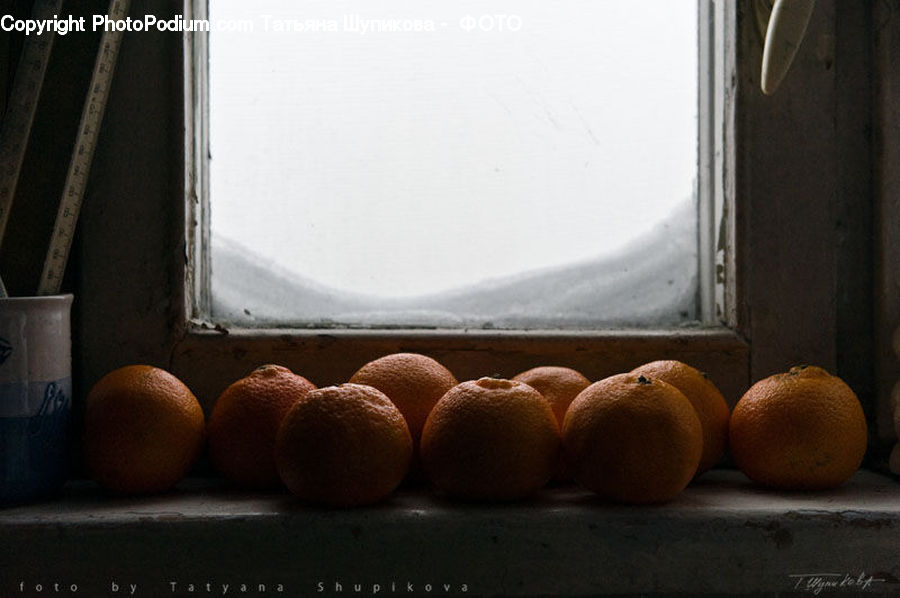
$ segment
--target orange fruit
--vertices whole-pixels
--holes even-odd
[[[714,383],[703,373],[689,365],[675,360],[661,360],[645,364],[633,370],[632,373],[662,380],[678,388],[688,399],[693,406],[699,418],[703,431],[703,450],[696,476],[711,468],[723,458],[727,445],[730,410],[724,397]]]
[[[591,384],[590,380],[574,369],[556,366],[540,366],[525,371],[515,376],[512,380],[522,382],[539,391],[550,404],[558,423],[561,425],[569,405],[576,396]]]
[[[282,420],[290,409],[302,396],[316,388],[314,384],[284,367],[270,364],[261,366],[245,377],[233,383],[220,394],[210,415],[207,430],[211,461],[218,471],[227,479],[240,485],[253,488],[269,488],[279,486],[280,480],[275,465],[275,439]]]
[[[369,385],[383,392],[400,410],[406,421],[415,444],[418,444],[425,422],[432,408],[443,395],[458,383],[453,374],[444,366],[432,358],[417,353],[395,353],[370,361],[353,374],[349,381],[351,383]]]
[[[428,417],[421,437],[421,458],[425,472],[436,487],[450,495],[466,499],[507,500],[522,498],[535,492],[549,481],[558,463],[560,442],[557,423],[550,405],[538,391],[521,382],[491,378],[482,378],[476,381],[463,382],[450,390],[437,403]]]
[[[567,410],[571,402],[577,395],[591,384],[590,380],[579,372],[571,368],[555,366],[540,366],[525,371],[515,376],[513,380],[525,383],[539,391],[550,404],[560,429]],[[571,475],[566,468],[564,459],[560,458],[560,464],[557,468],[554,477],[559,480],[568,481],[572,479]]]
[[[789,372],[774,375],[757,382],[741,397],[732,414],[730,428],[730,448],[736,464],[742,472],[757,483],[781,489],[824,489],[836,487],[848,480],[861,464],[867,447],[867,426],[864,413],[856,394],[839,378],[818,367],[793,367]]]
[[[563,446],[569,466],[577,482],[603,497],[625,503],[655,503],[671,500],[685,488],[694,475],[702,453],[703,437],[699,419],[687,398],[675,387],[663,381],[631,373],[612,376],[594,383],[577,396],[568,409],[562,429]]]
[[[179,379],[162,369],[146,365],[130,365],[110,372],[96,383],[87,396],[84,426],[84,446],[86,465],[92,477],[103,486],[116,492],[132,494],[161,492],[169,488],[184,477],[201,451],[204,441],[204,417],[202,409],[194,395]]]
[[[349,507],[374,503],[387,497],[402,481],[408,470],[412,452],[412,440],[406,423],[400,411],[381,391],[369,386],[348,383],[310,391],[299,399],[284,418],[276,439],[276,466],[281,479],[293,494],[310,502]]]

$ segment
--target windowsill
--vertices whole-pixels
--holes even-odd
[[[737,332],[722,326],[669,330],[532,331],[419,329],[413,330],[247,329],[219,330],[191,327],[170,353],[170,370],[190,387],[208,413],[214,401],[231,381],[265,363],[278,363],[307,378],[320,387],[345,382],[361,365],[381,356],[398,352],[423,353],[436,359],[462,380],[476,379],[486,375],[509,377],[538,365],[562,365],[576,369],[593,381],[612,375],[629,371],[641,364],[664,357],[684,361],[706,372],[733,404],[749,386],[749,343]]]
[[[76,583],[81,596],[112,595],[113,583],[127,596],[132,583],[140,596],[222,595],[222,584],[230,584],[225,595],[240,594],[240,584],[247,583],[248,595],[356,595],[353,584],[363,584],[361,594],[394,595],[423,595],[431,583],[431,595],[595,595],[603,593],[674,592],[685,594],[783,592],[805,589],[816,573],[825,582],[845,583],[844,587],[823,590],[887,592],[900,590],[897,535],[900,530],[900,485],[886,476],[862,471],[839,490],[817,493],[774,492],[756,487],[735,471],[714,471],[692,485],[670,504],[648,507],[612,506],[575,487],[549,488],[532,501],[510,504],[466,504],[447,501],[421,490],[401,489],[386,503],[370,508],[335,510],[305,507],[284,494],[241,494],[212,481],[188,480],[166,496],[130,499],[109,497],[87,482],[71,483],[60,500],[0,511],[1,595],[36,595],[35,586],[69,588]],[[867,587],[852,586],[861,576],[874,578]]]

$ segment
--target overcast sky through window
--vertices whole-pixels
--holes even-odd
[[[331,288],[384,297],[411,297],[474,285],[478,282],[595,258],[614,251],[651,229],[691,197],[697,170],[697,0],[424,1],[210,0],[210,19],[252,21],[254,32],[213,32],[210,37],[211,212],[213,235],[236,242],[281,268]],[[408,24],[434,31],[389,31]]]

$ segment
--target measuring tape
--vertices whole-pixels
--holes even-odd
[[[9,101],[0,129],[0,244],[4,236],[16,189],[41,90],[55,37],[55,32],[49,31],[39,36],[31,35],[26,37],[21,56],[12,85]],[[60,12],[63,0],[37,0],[33,8],[33,18],[37,20],[48,20]]]
[[[124,31],[104,31],[102,36],[80,122],[70,163],[38,289],[37,295],[53,295],[59,292],[66,266],[100,128],[105,110],[116,62]],[[114,21],[126,19],[128,13],[130,0],[111,0],[107,17]]]

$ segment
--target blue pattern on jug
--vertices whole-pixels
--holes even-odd
[[[64,389],[56,382],[50,382],[45,389],[44,398],[37,412],[29,418],[27,429],[29,435],[33,436],[44,432],[51,434],[58,432],[66,424],[69,412],[68,405],[68,397]]]
[[[65,378],[47,382],[18,383],[27,388],[27,394],[32,397],[30,404],[39,404],[36,409],[19,417],[0,417],[0,505],[15,504],[50,494],[64,483],[67,475],[71,378]]]

